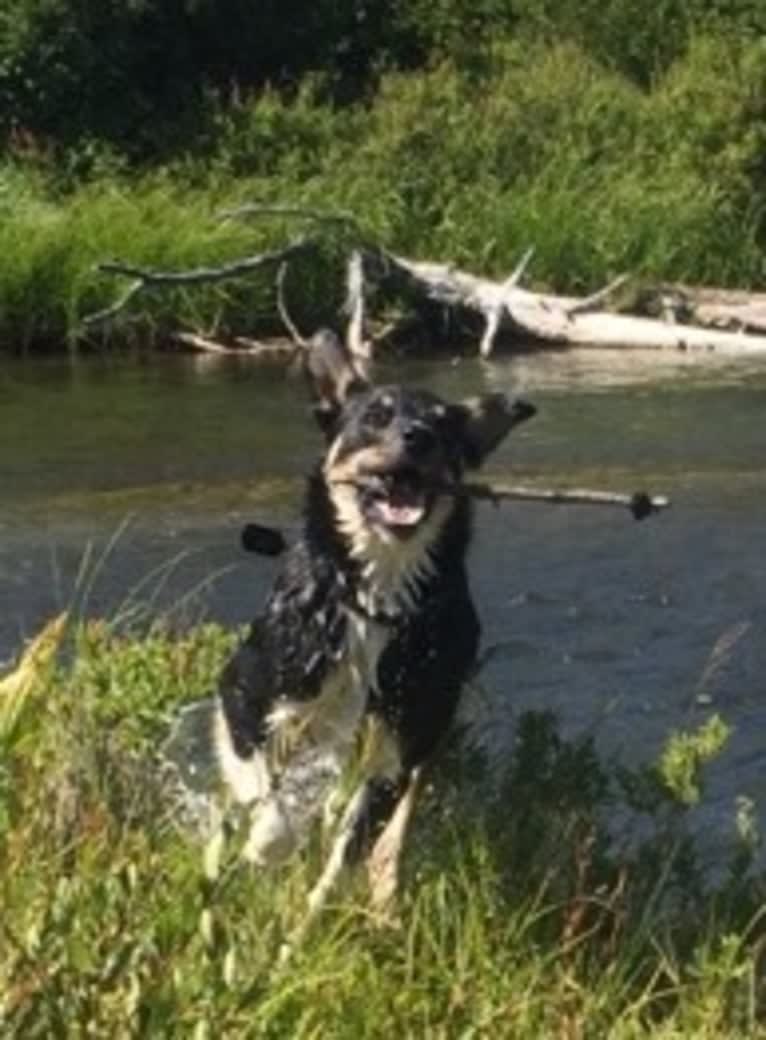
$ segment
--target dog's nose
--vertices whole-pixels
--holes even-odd
[[[406,426],[403,432],[403,437],[407,450],[412,457],[420,458],[429,453],[432,449],[435,443],[435,436],[433,431],[425,424],[418,422],[412,422]]]

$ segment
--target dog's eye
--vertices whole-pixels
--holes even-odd
[[[370,404],[365,414],[365,424],[376,429],[381,429],[389,424],[393,416],[393,408],[391,403],[386,400],[380,400]]]
[[[451,418],[448,408],[444,404],[439,404],[432,407],[429,411],[428,415],[433,425],[439,428],[449,425]]]

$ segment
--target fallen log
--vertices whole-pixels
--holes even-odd
[[[325,213],[288,206],[250,205],[225,213],[226,220],[250,216],[302,217],[320,225],[334,223],[344,227],[354,240],[347,267],[347,331],[344,346],[362,377],[368,374],[374,339],[365,332],[365,291],[369,281],[387,282],[428,300],[478,315],[485,324],[478,349],[483,358],[491,356],[501,328],[526,341],[557,346],[631,347],[732,355],[766,355],[766,295],[737,293],[683,287],[660,287],[654,295],[655,316],[613,313],[603,306],[627,280],[623,274],[590,296],[572,297],[527,290],[520,283],[533,251],[528,250],[513,272],[503,282],[478,276],[449,264],[408,259],[367,241],[351,215]],[[290,319],[281,295],[287,260],[316,248],[317,238],[302,235],[282,249],[246,257],[215,267],[203,267],[186,271],[156,271],[118,262],[100,264],[98,270],[134,279],[114,304],[82,320],[85,327],[116,317],[142,291],[166,286],[197,285],[238,277],[272,265],[278,266],[277,305],[297,352],[305,355],[311,339],[302,336]],[[202,336],[196,344],[187,336],[186,345],[213,353],[232,353],[243,348],[240,342],[233,348],[206,345]],[[267,354],[258,348],[252,356]]]
[[[597,346],[615,348],[632,347],[709,352],[736,355],[766,355],[766,337],[682,324],[671,321],[613,313],[597,308],[624,283],[627,276],[620,276],[592,295],[580,298],[533,292],[519,286],[529,253],[505,282],[482,278],[447,264],[411,260],[382,250],[367,251],[385,277],[405,285],[412,291],[447,306],[464,308],[481,316],[485,324],[479,350],[482,357],[489,357],[493,351],[496,337],[501,328],[529,339],[556,345]]]
[[[637,305],[641,313],[654,317],[659,316],[668,321],[686,324],[696,324],[720,329],[753,333],[766,333],[766,294],[736,289],[726,289],[671,284],[646,287],[639,295]]]
[[[638,348],[696,352],[735,356],[766,355],[766,336],[706,328],[620,314],[599,312],[591,314],[582,314],[562,323],[558,334],[546,334],[547,329],[536,333],[537,338],[568,345],[614,348],[634,347]]]

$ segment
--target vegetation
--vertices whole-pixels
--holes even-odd
[[[756,286],[763,280],[766,188],[766,27],[761,0],[662,0],[649,6],[632,0],[392,0],[318,0],[313,5],[234,0],[0,0],[0,262],[0,349],[14,351],[160,343],[177,324],[260,334],[276,331],[271,275],[189,291],[143,293],[116,321],[84,331],[82,317],[115,301],[124,286],[93,271],[95,262],[114,257],[164,270],[210,264],[282,244],[299,230],[291,220],[220,221],[219,213],[253,199],[355,213],[365,233],[406,254],[450,259],[485,273],[506,273],[529,244],[537,248],[531,276],[560,291],[585,291],[625,268],[646,277]],[[742,804],[731,849],[713,864],[690,823],[704,801],[704,769],[726,746],[727,727],[714,715],[695,730],[671,735],[657,762],[632,770],[600,758],[590,740],[565,741],[548,713],[526,714],[500,774],[456,737],[408,846],[405,888],[397,921],[372,920],[360,878],[342,893],[286,967],[276,963],[283,938],[300,919],[322,840],[279,876],[253,875],[237,863],[234,839],[219,879],[205,877],[201,847],[186,827],[157,754],[174,710],[210,689],[234,636],[211,624],[176,632],[166,620],[137,626],[132,605],[117,622],[71,623],[64,656],[51,662],[64,625],[57,619],[0,686],[0,1025],[9,1038],[161,1036],[310,1037],[706,1038],[724,1040],[764,1036],[764,884],[755,867],[759,840],[750,806]],[[337,318],[342,228],[292,267],[286,293],[303,328]]]
[[[567,5],[539,0],[441,0],[435,3],[321,2],[291,18],[285,5],[228,0],[86,4],[71,0],[0,0],[0,130],[9,145],[0,176],[0,344],[11,351],[117,342],[160,343],[177,324],[264,334],[274,331],[273,271],[214,288],[142,294],[120,320],[83,333],[81,317],[114,301],[125,288],[121,279],[94,275],[93,264],[110,257],[170,269],[219,261],[282,243],[300,229],[286,221],[219,222],[219,212],[245,201],[287,202],[353,212],[367,234],[402,252],[457,261],[483,273],[506,273],[531,243],[537,248],[531,278],[563,291],[594,287],[623,269],[647,277],[751,286],[763,281],[766,186],[766,57],[763,6],[754,0],[723,4],[670,0],[647,7],[629,0]],[[337,240],[296,264],[288,296],[296,318],[307,326],[337,318],[339,283]]]
[[[743,811],[738,842],[711,873],[687,825],[688,806],[704,796],[704,766],[725,746],[726,728],[713,716],[698,731],[673,735],[657,764],[631,772],[602,762],[589,739],[566,743],[546,712],[521,716],[516,742],[502,775],[490,777],[480,757],[456,741],[434,782],[437,795],[422,811],[408,852],[405,891],[397,921],[371,920],[360,881],[342,893],[286,967],[276,965],[282,938],[296,923],[319,858],[318,847],[277,877],[253,874],[236,861],[235,840],[217,880],[205,880],[200,844],[182,829],[157,754],[173,710],[209,689],[233,638],[211,624],[174,634],[158,621],[140,636],[97,621],[72,627],[69,662],[50,670],[51,641],[61,635],[60,620],[31,646],[18,677],[0,686],[0,883],[4,911],[0,923],[0,1021],[5,1038],[70,1036],[383,1037],[462,1037],[738,1038],[763,1036],[763,887],[751,870],[757,839]]]

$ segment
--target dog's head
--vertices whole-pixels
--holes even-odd
[[[438,529],[454,507],[464,469],[477,469],[514,426],[535,414],[535,407],[521,400],[511,401],[502,394],[491,394],[458,403],[448,403],[429,392],[394,385],[372,386],[345,355],[337,342],[328,358],[315,357],[315,366],[322,376],[313,380],[316,416],[329,442],[322,473],[343,527],[352,538],[394,544],[416,540]]]

